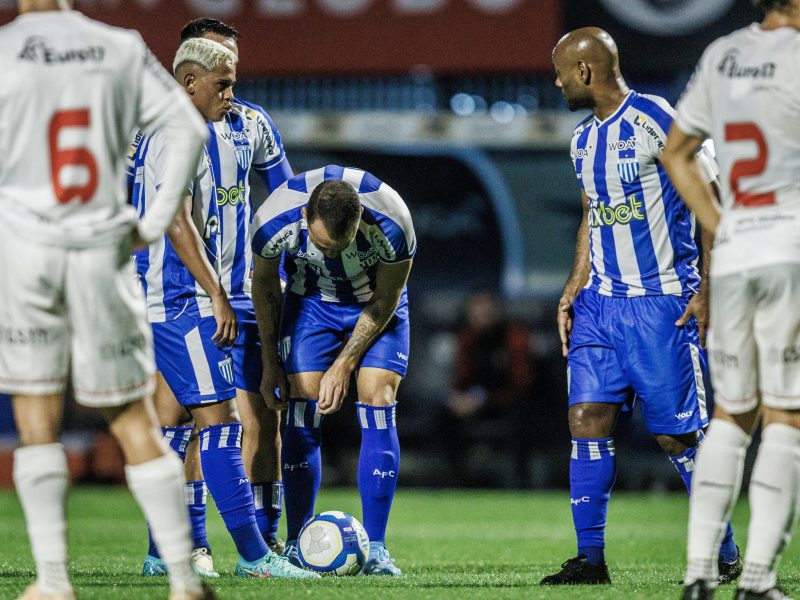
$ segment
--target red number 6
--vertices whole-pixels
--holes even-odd
[[[76,109],[56,112],[51,120],[48,131],[50,156],[51,178],[53,187],[56,197],[60,203],[67,203],[78,197],[83,204],[89,202],[95,193],[97,185],[97,166],[94,157],[86,147],[60,148],[58,144],[58,137],[61,130],[65,128],[88,128],[90,124],[90,115],[88,109]],[[62,187],[59,177],[61,169],[68,166],[85,168],[88,172],[88,181],[83,185]]]

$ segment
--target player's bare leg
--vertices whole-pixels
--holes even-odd
[[[282,506],[283,490],[280,463],[281,447],[280,424],[280,412],[268,408],[261,394],[237,389],[237,405],[243,426],[242,457],[244,467],[252,484],[256,511],[260,530],[271,550],[282,555],[285,543],[277,538],[277,528]]]
[[[74,598],[67,572],[67,552],[65,506],[68,477],[66,457],[62,446],[58,441],[61,429],[63,410],[63,394],[50,394],[35,396],[18,395],[13,397],[14,414],[21,447],[15,451],[13,472],[16,489],[24,512],[33,555],[36,564],[37,582],[21,596],[26,599],[43,598],[68,600]]]
[[[362,431],[362,436],[359,460],[358,483],[361,496],[363,523],[370,537],[370,552],[361,573],[368,575],[401,576],[401,571],[394,564],[385,545],[386,529],[399,474],[400,452],[395,416],[397,392],[402,378],[400,374],[386,369],[365,367],[359,370],[357,377],[358,399],[357,412]]]

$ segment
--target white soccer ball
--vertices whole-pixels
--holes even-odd
[[[351,515],[340,511],[326,511],[315,516],[306,522],[298,537],[298,551],[300,559],[304,566],[317,572],[342,576],[347,575],[355,575],[361,571],[369,552],[369,541],[367,533],[361,523]]]

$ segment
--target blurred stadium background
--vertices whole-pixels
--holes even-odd
[[[109,23],[138,29],[164,64],[170,66],[181,27],[192,18],[211,15],[234,25],[241,31],[238,96],[263,105],[277,123],[295,172],[332,163],[362,167],[394,186],[411,206],[420,246],[409,287],[413,326],[409,376],[400,390],[399,430],[403,449],[402,486],[558,487],[567,485],[566,375],[554,322],[554,307],[571,264],[580,211],[578,190],[568,153],[569,134],[581,116],[569,113],[554,83],[549,52],[562,33],[578,26],[599,25],[611,33],[620,47],[623,72],[632,88],[676,100],[704,47],[714,38],[757,19],[749,0],[76,0],[77,9]],[[95,415],[69,402],[65,436],[74,478],[82,482],[121,482],[123,461]],[[619,488],[648,490],[681,489],[675,470],[642,428],[636,411],[618,434]],[[325,484],[350,484],[355,476],[359,433],[351,403],[324,426]],[[0,400],[0,485],[10,485],[14,429],[7,398]],[[13,18],[16,0],[0,0],[0,24]]]

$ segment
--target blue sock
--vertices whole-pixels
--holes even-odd
[[[186,452],[191,436],[193,430],[193,426],[180,426],[178,427],[166,427],[162,428],[162,433],[165,440],[173,451],[178,455],[181,460],[185,462]],[[152,536],[148,524],[148,554],[155,557],[161,558]]]
[[[322,417],[317,410],[317,400],[290,399],[288,405],[286,427],[282,443],[283,482],[285,493],[285,507],[287,526],[287,540],[296,540],[305,522],[313,516],[316,497],[320,486],[322,470],[321,459],[321,432],[320,428]]]
[[[694,462],[696,454],[699,449],[699,445],[689,448],[682,453],[674,456],[670,456],[671,461],[678,471],[683,481],[689,495],[691,495],[691,486],[694,467]],[[719,557],[725,562],[732,562],[737,558],[738,553],[730,520],[728,523],[725,535],[721,543]]]
[[[283,485],[281,481],[269,481],[251,484],[254,500],[256,520],[260,531],[263,538],[268,541],[276,539],[280,517],[282,513]]]
[[[607,508],[616,474],[615,452],[613,437],[594,439],[585,439],[573,438],[570,466],[570,491],[573,520],[577,536],[578,554],[586,555],[590,564],[601,564],[605,563],[604,552],[605,541],[604,536],[607,517]]]
[[[210,426],[200,431],[200,453],[202,469],[207,487],[213,498],[239,553],[246,561],[253,562],[268,554],[269,550],[257,527],[255,516],[252,491],[242,463],[241,452],[241,442],[242,426],[240,422]]]
[[[362,433],[358,472],[358,485],[361,496],[363,523],[371,542],[384,542],[387,524],[399,473],[400,453],[395,414],[396,405],[385,407],[375,407],[359,403],[356,406]]]
[[[206,501],[207,489],[204,480],[188,481],[184,487],[184,494],[191,525],[193,541],[193,548],[207,548],[211,554],[211,548],[206,536]]]

